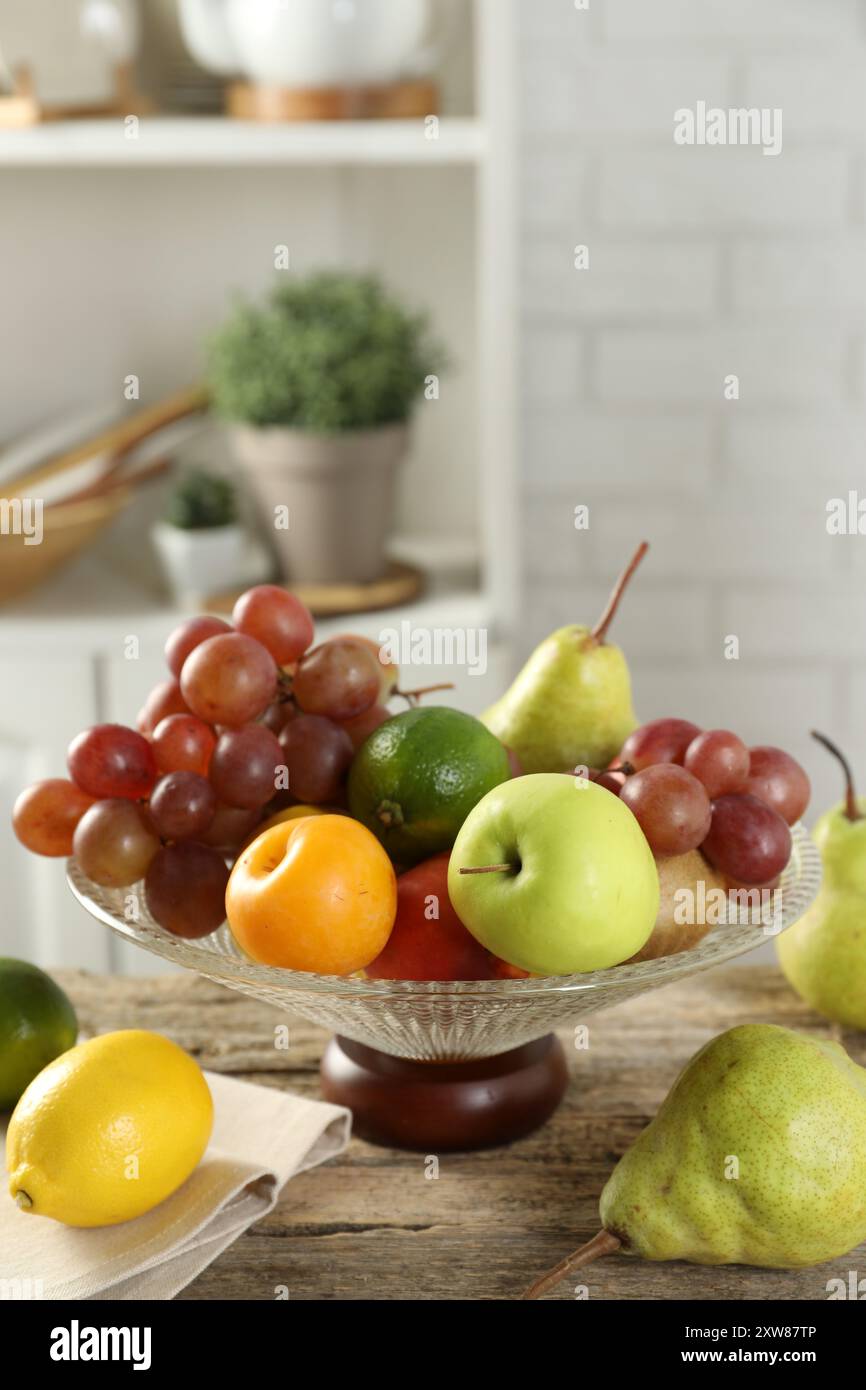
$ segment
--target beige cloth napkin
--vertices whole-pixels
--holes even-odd
[[[249,1226],[274,1208],[281,1188],[291,1177],[340,1153],[349,1141],[351,1113],[344,1108],[206,1072],[216,1113],[210,1146],[195,1172],[177,1192],[149,1213],[120,1225],[87,1230],[69,1228],[51,1220],[19,1212],[4,1183],[0,1198],[0,1298],[150,1300],[172,1299]]]

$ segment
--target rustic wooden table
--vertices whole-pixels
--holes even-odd
[[[438,1177],[431,1179],[424,1155],[383,1150],[354,1139],[344,1156],[291,1181],[274,1211],[238,1240],[180,1296],[185,1299],[274,1299],[277,1285],[287,1286],[292,1299],[511,1299],[535,1276],[598,1230],[597,1199],[616,1160],[651,1118],[681,1067],[706,1040],[739,1022],[773,1022],[830,1037],[832,1030],[798,1001],[774,968],[744,966],[710,971],[590,1018],[589,1049],[576,1052],[571,1034],[563,1034],[572,1072],[570,1088],[557,1114],[539,1132],[502,1150],[440,1156]],[[228,990],[189,976],[142,980],[56,972],[73,999],[85,1034],[132,1026],[153,1029],[174,1038],[207,1068],[316,1097],[319,1062],[326,1034],[300,1018],[291,1018],[289,1052],[275,1050],[273,1029],[288,1016]],[[866,1246],[818,1269],[794,1272],[652,1264],[610,1257],[581,1273],[591,1299],[825,1300],[828,1279],[866,1272]],[[849,1033],[840,1038],[855,1059],[866,1065],[866,1035]],[[553,1297],[573,1298],[573,1282],[565,1282]]]

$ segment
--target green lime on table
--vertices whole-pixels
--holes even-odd
[[[78,1029],[76,1014],[67,996],[45,972],[30,963],[10,958],[0,958],[0,1112],[11,1110],[32,1080],[51,1060],[75,1045]]]
[[[374,833],[394,860],[408,866],[451,847],[464,820],[481,798],[495,786],[511,778],[511,769],[505,747],[477,718],[446,706],[409,710],[390,719],[373,732],[361,746],[352,764],[348,784],[349,807],[352,814]]]

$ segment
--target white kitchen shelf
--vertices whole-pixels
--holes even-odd
[[[487,670],[418,667],[410,661],[412,685],[454,678],[456,688],[436,698],[478,714],[500,694],[513,676],[511,638],[520,613],[519,540],[517,265],[519,252],[516,181],[517,10],[521,0],[474,0],[475,119],[441,118],[437,140],[427,139],[423,120],[265,126],[212,117],[148,117],[141,120],[138,140],[128,140],[122,119],[54,123],[27,130],[0,130],[0,170],[45,170],[37,190],[7,188],[4,208],[24,208],[13,228],[25,238],[30,215],[51,229],[62,222],[71,184],[55,170],[98,171],[79,192],[111,226],[92,254],[119,256],[125,284],[129,276],[125,237],[145,207],[171,207],[154,239],[149,225],[135,231],[148,274],[129,289],[108,339],[120,371],[135,370],[135,352],[153,362],[152,336],[210,312],[207,278],[225,279],[224,237],[169,315],[151,302],[160,280],[151,263],[172,254],[172,235],[178,236],[182,259],[188,253],[190,228],[172,223],[189,213],[194,228],[199,180],[188,191],[173,169],[332,169],[311,195],[297,235],[315,248],[316,229],[322,229],[325,260],[362,266],[376,237],[383,243],[372,260],[403,291],[425,273],[429,255],[451,255],[451,220],[470,218],[453,229],[460,281],[448,287],[451,298],[474,299],[475,322],[454,357],[476,355],[474,393],[455,407],[455,427],[468,432],[478,456],[479,555],[452,536],[444,551],[437,537],[408,538],[407,551],[435,574],[429,593],[405,608],[316,624],[320,638],[347,628],[373,636],[406,620],[415,629],[485,629],[489,634]],[[163,643],[178,611],[146,585],[106,568],[95,553],[83,557],[44,588],[0,609],[0,798],[8,806],[21,787],[39,778],[62,775],[69,737],[91,724],[132,719],[145,691],[164,676]],[[0,868],[5,888],[0,954],[25,956],[44,965],[151,973],[153,959],[108,937],[71,899],[58,863],[22,852],[6,818],[0,826]],[[262,176],[257,182],[270,195],[258,210],[251,190],[240,221],[238,258],[266,251],[276,239],[270,223],[294,212],[293,181]],[[126,198],[129,188],[97,173],[138,167],[152,171],[142,198]],[[394,168],[393,189],[370,177],[352,178],[354,168]],[[22,247],[28,293],[44,246]],[[414,173],[428,166],[444,171],[423,198]],[[80,215],[71,230],[71,252],[79,256],[88,224]],[[91,260],[84,255],[75,272],[86,284]],[[220,192],[231,201],[234,181],[227,177]],[[429,239],[415,244],[426,220],[432,225]],[[401,199],[412,202],[413,217],[403,219]],[[266,232],[258,243],[252,225],[255,217]],[[177,376],[177,363],[166,371],[166,385]],[[450,447],[447,429],[439,437],[440,449]],[[71,314],[59,330],[75,331]]]
[[[487,145],[483,123],[474,118],[440,118],[437,138],[428,138],[424,120],[344,121],[272,125],[232,120],[222,117],[150,117],[141,117],[137,139],[127,138],[123,118],[55,122],[25,129],[0,129],[0,167],[117,167],[346,165],[473,165],[481,161]]]
[[[172,627],[192,615],[190,610],[178,608],[170,599],[149,585],[106,565],[96,553],[85,554],[33,592],[0,607],[0,660],[22,652],[60,655],[81,651],[122,650],[124,638],[128,633],[160,648]],[[433,582],[429,591],[412,602],[395,608],[319,620],[315,624],[320,637],[348,628],[373,637],[379,629],[406,620],[414,626],[452,628],[494,628],[494,615],[490,597],[477,587]]]

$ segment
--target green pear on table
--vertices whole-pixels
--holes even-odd
[[[709,1042],[685,1067],[652,1122],[619,1162],[602,1193],[600,1204],[601,1230],[595,1238],[532,1285],[522,1297],[536,1299],[572,1271],[601,1256],[618,1252],[652,1261],[683,1260],[703,1265],[740,1264],[771,1268],[800,1268],[820,1264],[850,1251],[866,1238],[866,1070],[853,1062],[841,1046],[773,1025],[753,1024],[733,1028]]]
[[[481,716],[484,723],[517,756],[525,773],[560,772],[580,766],[593,768],[606,767],[638,723],[632,705],[630,674],[623,652],[605,639],[625,587],[649,547],[644,541],[618,581],[604,613],[594,628],[576,625],[562,627],[540,642],[505,694]]]
[[[817,898],[804,915],[777,939],[777,951],[781,967],[789,983],[810,1006],[828,1018],[844,1026],[866,1031],[866,799],[855,796],[853,776],[845,756],[822,734],[813,735],[839,759],[845,775],[846,799],[819,818],[812,835],[821,852],[825,877]]]

